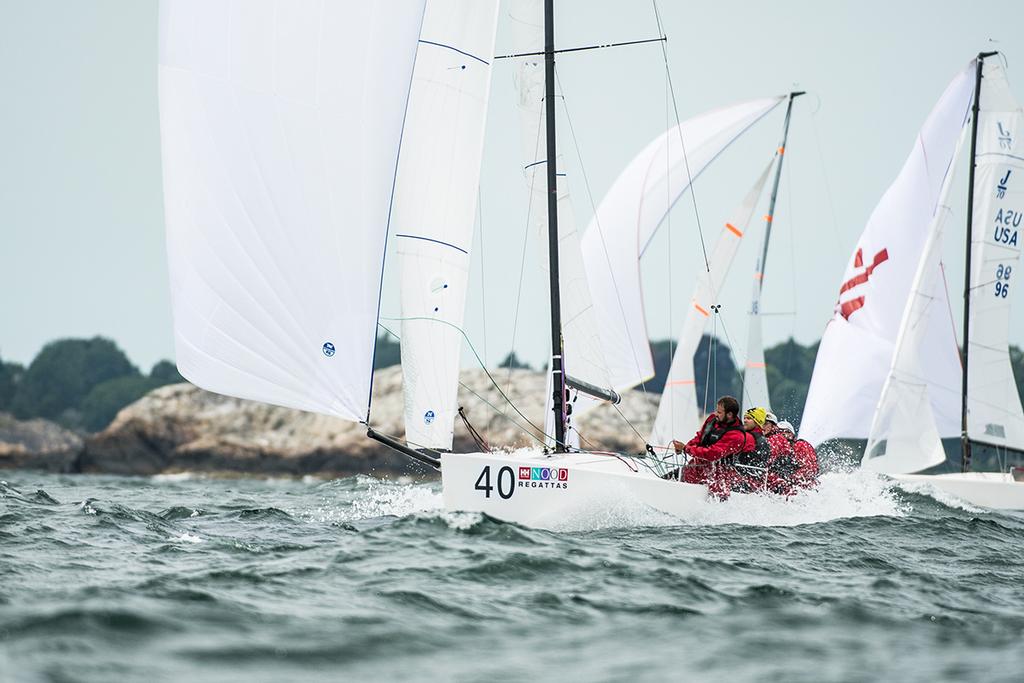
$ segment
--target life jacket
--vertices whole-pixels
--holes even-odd
[[[716,416],[712,415],[705,423],[702,432],[700,445],[703,447],[709,447],[717,443],[728,431],[743,431],[742,424],[737,420],[730,424],[724,424],[719,422]]]
[[[753,438],[753,447],[734,456],[734,462],[739,465],[749,467],[767,468],[771,458],[771,450],[769,442],[761,430],[755,430],[747,433]]]

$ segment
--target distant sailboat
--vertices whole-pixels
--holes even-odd
[[[522,23],[519,80],[525,135],[526,174],[540,210],[531,220],[547,230],[551,304],[553,453],[451,453],[461,331],[496,18],[496,0],[415,0],[284,5],[253,3],[220,4],[165,0],[161,3],[160,100],[167,234],[179,369],[190,381],[211,391],[340,417],[367,424],[369,437],[441,471],[446,508],[482,512],[501,518],[544,527],[602,505],[618,493],[679,517],[693,514],[707,501],[706,487],[661,480],[666,464],[647,456],[569,451],[568,390],[607,399],[647,370],[632,363],[639,345],[597,343],[590,331],[598,324],[614,338],[632,321],[621,318],[580,326],[591,303],[565,288],[587,286],[595,308],[602,295],[583,273],[573,223],[566,218],[555,137],[553,0],[516,0],[511,14]],[[372,430],[370,392],[383,267],[389,229],[401,258],[402,357],[406,380],[406,442]],[[678,196],[687,188],[686,174],[670,172],[683,160],[676,140],[685,139],[693,177],[782,98],[767,98],[692,119],[667,133],[650,149],[673,162],[654,175]],[[627,272],[638,273],[639,251],[670,206],[652,202],[616,238],[626,242]],[[602,203],[602,210],[624,209],[635,197],[613,197]],[[641,296],[631,282],[620,285],[627,296]],[[646,346],[646,326],[633,328]],[[574,318],[562,325],[564,310]]]
[[[1024,157],[1018,152],[1017,135],[1024,117],[1009,88],[1003,66],[988,59],[997,53],[983,53],[955,78],[942,101],[951,105],[943,139],[948,159],[906,297],[896,302],[903,304],[889,363],[872,417],[862,466],[909,481],[927,483],[982,507],[1024,510],[1024,483],[1008,466],[1010,452],[1024,453],[1024,416],[1009,357],[1008,327],[1013,273],[1020,261],[1019,222],[1024,206],[1024,190],[1011,179],[1019,173],[1024,178]],[[942,239],[949,214],[948,195],[954,182],[955,163],[967,135],[970,139],[963,326],[961,352],[952,333],[941,261]],[[962,473],[917,474],[947,461],[941,437],[961,435]],[[1002,472],[971,472],[971,447],[978,444],[994,449],[1003,456]],[[841,301],[849,320],[870,306],[868,289],[863,298]],[[911,184],[891,199],[893,203],[910,201]],[[827,378],[837,369],[824,364],[822,377]],[[820,423],[812,422],[808,429],[820,428]]]

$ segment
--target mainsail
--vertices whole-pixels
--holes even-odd
[[[671,208],[709,164],[740,135],[784,100],[782,96],[744,102],[698,115],[670,129],[649,144],[622,172],[602,201],[583,236],[582,251],[611,385],[617,391],[638,385],[653,376],[654,368],[648,338],[640,274],[640,257]]]
[[[563,371],[572,377],[597,387],[608,388],[610,384],[580,248],[580,237],[569,196],[564,166],[561,155],[556,159],[558,213],[559,289],[561,305],[563,348]],[[537,243],[545,246],[548,227],[546,173],[546,123],[544,113],[544,58],[539,53],[517,59],[516,82],[522,140],[524,172],[529,190],[529,224],[540,238]],[[513,0],[509,12],[513,25],[514,53],[538,53],[544,51],[543,0]],[[545,414],[545,433],[551,437],[555,432],[551,382],[549,372]],[[581,415],[599,402],[585,395],[578,395],[574,404],[573,417]],[[571,424],[565,439],[569,445],[578,446],[578,436]],[[541,260],[543,270],[547,272],[547,250]]]
[[[1024,451],[1024,413],[1009,358],[1009,318],[1011,302],[1019,286],[1015,274],[1018,270],[1021,250],[1020,229],[1024,212],[1024,147],[1019,140],[1024,131],[1024,117],[1020,106],[1011,93],[1003,65],[995,60],[984,61],[975,160],[975,179],[968,351],[968,436],[972,441]]]
[[[683,324],[666,381],[649,441],[656,447],[666,447],[672,439],[688,436],[699,427],[701,416],[700,398],[696,392],[694,357],[715,305],[719,302],[721,290],[768,178],[772,165],[771,161],[764,169],[739,206],[732,212],[710,254],[708,268],[699,272],[694,293]]]
[[[476,208],[497,16],[497,0],[427,0],[409,99],[394,195],[392,224],[401,270],[401,348],[405,410],[406,439],[410,446],[446,450],[452,447],[454,422],[457,415],[457,391],[472,237]]]
[[[866,438],[890,367],[901,321],[934,217],[942,209],[941,192],[946,176],[950,173],[961,131],[968,116],[974,84],[973,62],[954,78],[926,120],[903,167],[869,219],[844,274],[834,315],[823,334],[801,423],[801,437],[816,444],[834,437]],[[944,335],[933,317],[935,334],[925,335],[921,362],[929,369],[927,381],[938,389],[929,393],[942,436],[959,434],[959,422],[942,416],[956,416],[956,396],[947,396],[937,388],[956,384],[960,370],[956,355],[949,353],[951,338],[947,311]]]
[[[188,380],[211,391],[361,421],[367,418],[382,268],[394,180],[424,1],[308,3],[243,2],[231,3],[165,0],[160,5],[159,91],[166,224],[178,368]]]

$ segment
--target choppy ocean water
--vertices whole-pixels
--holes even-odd
[[[1021,681],[1024,677],[1024,515],[985,512],[896,487],[866,472],[826,474],[820,490],[788,501],[767,498],[711,504],[703,517],[686,525],[644,509],[617,509],[556,532],[527,529],[475,515],[443,513],[438,483],[385,482],[363,476],[328,482],[161,477],[150,479],[4,472],[0,489],[0,681],[317,681],[385,679],[424,680],[772,680],[805,681],[948,680]]]

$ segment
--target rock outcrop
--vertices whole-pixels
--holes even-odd
[[[396,474],[421,471],[411,461],[365,436],[366,427],[340,419],[211,394],[186,383],[161,387],[121,411],[105,431],[88,438],[78,464],[79,471],[130,474],[148,474],[183,471],[292,476],[302,475],[341,476],[356,473]],[[472,424],[493,447],[538,446],[543,419],[545,373],[517,370],[497,370],[492,373],[494,381],[482,370],[463,372],[459,400]],[[587,447],[624,451],[639,451],[644,445],[623,415],[644,434],[654,417],[658,397],[628,391],[621,406],[601,405],[578,421]],[[374,382],[372,424],[376,431],[400,438],[404,432],[402,378],[400,366],[377,371]],[[460,419],[456,425],[454,451],[476,451],[474,441]]]
[[[42,469],[55,472],[65,472],[74,471],[83,448],[83,441],[81,437],[48,420],[36,419],[21,421],[6,413],[0,413],[0,468],[23,468]]]
[[[366,436],[366,426],[330,417],[216,395],[186,383],[160,387],[122,410],[104,431],[84,438],[47,420],[20,421],[0,412],[0,468],[28,468],[55,471],[145,475],[189,471],[242,475],[299,476],[303,475],[342,476],[358,473],[392,474],[421,472],[423,468]],[[545,373],[504,369],[488,374],[481,370],[463,372],[458,402],[475,428],[493,448],[541,447],[546,379]],[[584,448],[636,452],[644,447],[638,432],[645,434],[653,419],[659,396],[627,391],[620,406],[601,405],[578,420]],[[402,440],[404,433],[402,374],[400,366],[377,371],[374,383],[372,423],[375,430]],[[457,419],[453,451],[470,452],[479,449],[462,421]]]

